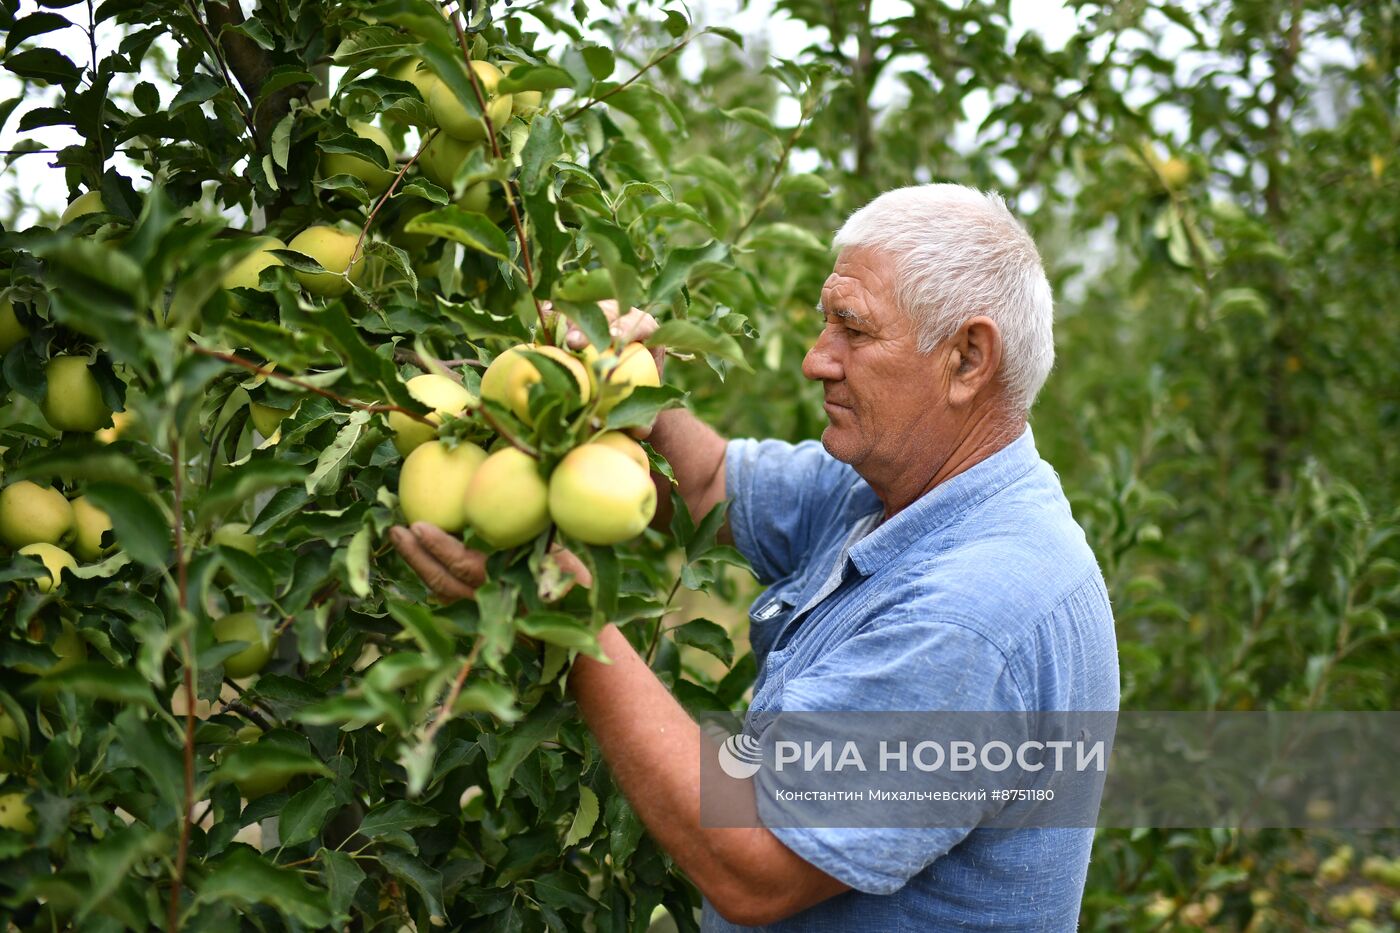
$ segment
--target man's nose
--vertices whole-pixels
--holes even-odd
[[[844,378],[844,370],[838,358],[838,350],[828,328],[824,328],[814,344],[804,357],[802,368],[803,376],[814,381],[839,381]]]

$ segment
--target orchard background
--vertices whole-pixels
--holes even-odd
[[[779,1],[774,9],[812,42],[786,59],[675,4],[525,2],[439,11],[429,1],[3,0],[6,140],[0,274],[3,482],[46,485],[108,513],[117,549],[78,562],[49,593],[40,563],[0,550],[0,921],[21,929],[265,928],[693,929],[698,898],[617,794],[561,683],[603,619],[619,622],[688,709],[742,709],[754,671],[742,609],[757,588],[734,552],[712,541],[719,515],[688,516],[618,547],[583,546],[556,532],[492,556],[492,582],[474,602],[438,606],[389,546],[401,465],[384,412],[424,417],[404,382],[423,373],[452,374],[475,393],[483,366],[509,345],[554,338],[538,303],[552,299],[610,353],[596,298],[614,297],[657,314],[672,352],[662,389],[640,390],[606,416],[620,428],[682,401],[729,436],[812,437],[824,424],[819,390],[800,379],[831,233],[846,214],[889,186],[941,179],[1007,191],[1041,244],[1057,294],[1059,363],[1031,418],[1042,454],[1057,467],[1107,576],[1117,615],[1125,709],[1395,709],[1397,696],[1400,290],[1400,17],[1391,3],[1305,1],[1073,3],[1079,30],[1053,50],[1034,31],[1011,40],[1008,2]],[[1099,832],[1083,909],[1084,929],[1384,929],[1400,922],[1400,845],[1393,834],[1138,830]],[[533,428],[490,406],[444,422],[443,438],[490,442],[500,429],[550,463],[591,428],[561,368],[534,390]],[[287,251],[248,288],[221,287],[238,261],[311,225],[340,225],[362,257],[343,296],[303,290],[317,264]],[[497,87],[493,138],[462,144],[435,181],[417,156],[450,105],[470,124],[490,93],[466,58],[515,65]],[[224,676],[245,641],[216,641],[214,621],[247,610],[273,654],[251,678]],[[122,412],[112,428],[55,430],[44,403]],[[573,544],[596,582],[567,592],[547,543]],[[86,383],[48,369],[61,356],[82,358],[101,401],[79,397]],[[30,204],[97,192],[69,222]],[[390,153],[355,128],[368,122],[390,134]],[[419,85],[435,74],[443,99],[427,107]]]

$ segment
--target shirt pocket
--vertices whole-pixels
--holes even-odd
[[[778,637],[783,631],[793,615],[798,595],[794,588],[777,585],[764,592],[751,607],[749,613],[749,640],[757,656],[767,665],[769,656],[775,647]]]

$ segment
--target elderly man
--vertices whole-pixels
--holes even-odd
[[[954,185],[926,185],[887,192],[853,215],[836,235],[839,254],[819,301],[826,325],[802,364],[805,376],[822,384],[829,423],[818,442],[725,440],[684,411],[663,412],[649,440],[671,462],[684,500],[697,516],[726,498],[730,503],[725,531],[769,587],[751,609],[750,639],[760,667],[750,711],[927,710],[986,711],[1117,710],[1119,693],[1114,626],[1101,573],[1050,466],[1039,458],[1025,419],[1053,361],[1052,296],[1035,245],[999,197]],[[579,657],[569,685],[619,785],[655,839],[692,878],[706,898],[704,930],[760,926],[776,930],[1073,930],[1093,839],[1090,829],[707,827],[700,818],[700,730],[615,627],[601,634],[611,666]],[[408,561],[447,597],[467,595],[480,580],[481,559],[429,527],[394,533]],[[616,323],[644,339],[656,323],[636,310]]]

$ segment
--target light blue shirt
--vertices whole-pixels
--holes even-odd
[[[1039,458],[1029,427],[1014,443],[931,491],[883,524],[879,499],[851,467],[832,458],[818,442],[731,440],[726,453],[726,480],[734,541],[768,588],[750,608],[750,641],[760,666],[749,714],[781,710],[1117,711],[1119,682],[1114,624],[1101,572],[1050,465]],[[1092,841],[1093,829],[818,828],[772,826],[770,831],[801,857],[853,889],[763,930],[821,933],[983,930],[1075,930]],[[743,929],[724,920],[706,900],[702,928],[707,933]]]

